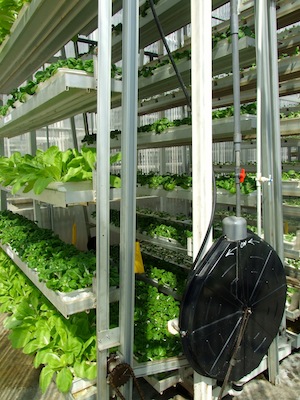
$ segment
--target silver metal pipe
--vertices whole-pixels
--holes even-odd
[[[110,171],[110,119],[111,97],[111,26],[112,2],[108,1],[98,0],[98,49],[96,74],[97,84],[97,125],[98,129],[97,134],[97,171],[96,194],[97,201],[96,206],[96,234],[97,238],[96,243],[96,285],[97,301],[96,308],[97,330],[98,344],[100,332],[108,330],[109,326],[109,236],[110,230],[109,219]],[[107,372],[107,350],[97,350],[97,400],[109,400],[109,388],[106,380]]]
[[[262,159],[261,148],[262,126],[261,120],[262,106],[262,96],[261,92],[262,84],[262,75],[261,64],[259,61],[262,54],[263,40],[262,30],[263,22],[263,13],[261,10],[262,4],[263,3],[259,2],[255,4],[255,19],[256,41],[256,49],[257,69],[257,121],[256,144],[256,148],[257,172],[256,176],[257,180],[257,232],[260,237],[262,236],[262,197],[261,199],[262,191],[262,183],[261,179],[262,175]]]
[[[192,136],[192,164],[193,186],[193,257],[195,260],[206,234],[208,227],[212,210],[213,199],[212,194],[212,122],[211,118],[212,108],[212,52],[210,36],[206,34],[211,31],[211,10],[212,4],[211,0],[205,1],[191,0],[191,36],[193,52],[191,80],[192,78],[192,107],[193,113]],[[206,244],[208,249],[212,241],[211,241]]]
[[[282,198],[282,174],[281,151],[280,120],[279,90],[278,67],[277,29],[276,4],[276,0],[271,0],[269,6],[269,17],[268,21],[269,27],[270,59],[269,61],[271,69],[270,78],[270,82],[272,117],[272,124],[273,146],[272,150],[273,156],[273,173],[274,207],[273,223],[276,230],[275,249],[282,261],[284,260],[283,235],[283,221]]]
[[[134,269],[135,259],[136,217],[136,187],[137,165],[137,113],[138,91],[138,31],[139,13],[138,2],[130,0],[125,0],[123,3],[123,30],[122,81],[123,85],[122,92],[122,108],[123,106],[121,145],[122,158],[121,177],[122,181],[121,194],[120,221],[120,325],[120,351],[125,362],[132,365],[133,359],[134,317],[135,275]],[[130,380],[124,387],[124,396],[127,400],[132,398],[132,383]]]
[[[261,128],[261,170],[263,177],[261,178],[270,181],[262,184],[262,204],[264,227],[264,239],[273,246],[283,261],[283,229],[281,179],[281,154],[280,149],[281,145],[280,134],[279,107],[278,72],[276,12],[276,2],[273,0],[257,0],[255,13],[256,27],[256,39],[259,46],[257,54],[257,72],[259,89],[258,92],[258,100],[261,113],[256,117],[261,119],[257,122]],[[278,342],[278,338],[275,338],[268,351],[268,360],[269,380],[275,384],[277,380],[279,369]]]
[[[241,144],[242,136],[241,138],[240,119],[240,70],[239,59],[238,36],[239,32],[238,11],[238,0],[230,0],[230,19],[231,27],[232,49],[232,59],[233,81],[233,93],[234,115],[234,137],[233,139],[234,143],[235,165],[235,172],[236,194],[236,216],[241,217],[241,206],[240,183],[240,172],[241,162],[240,158],[241,150]]]
[[[212,185],[212,114],[212,54],[211,37],[208,33],[212,30],[211,20],[212,0],[203,1],[195,0],[191,0],[191,46],[193,50],[193,56],[191,61],[192,99],[193,125],[192,123],[192,158],[193,194],[193,259],[195,260],[201,247],[206,235],[210,221],[213,206]],[[212,400],[212,380],[194,372],[194,400]],[[205,251],[208,249],[212,242],[211,234],[206,244]]]

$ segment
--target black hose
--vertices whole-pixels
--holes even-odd
[[[154,20],[156,24],[162,40],[167,52],[181,87],[184,93],[189,108],[191,113],[192,108],[190,96],[183,81],[182,77],[179,71],[172,55],[160,22],[155,9],[154,5],[153,0],[148,0],[153,14]],[[194,267],[200,259],[201,259],[205,249],[212,228],[215,211],[216,203],[216,187],[215,176],[214,171],[212,166],[213,195],[213,199],[212,210],[210,221],[204,238],[199,251],[196,257],[194,263]]]
[[[153,15],[156,24],[162,40],[167,52],[170,59],[170,61],[173,67],[181,87],[183,91],[186,98],[187,103],[190,110],[191,112],[191,103],[190,96],[183,81],[182,77],[179,71],[172,55],[169,47],[162,27],[156,12],[154,5],[153,0],[149,0],[149,2]]]
[[[214,171],[212,168],[213,193],[213,197],[212,210],[210,219],[206,233],[201,245],[201,246],[195,259],[193,265],[193,269],[195,268],[197,264],[203,257],[206,245],[212,228],[215,211],[216,205],[217,190],[216,189],[216,183]]]

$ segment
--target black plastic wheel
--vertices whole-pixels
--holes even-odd
[[[248,318],[242,338],[232,366],[229,381],[237,381],[252,371],[258,366],[278,332],[284,312],[286,293],[286,279],[283,265],[279,257],[272,247],[252,232],[248,232],[246,240],[230,241],[223,237],[217,240],[202,261],[196,263],[189,279],[181,306],[179,322],[184,353],[194,370],[200,374],[223,381],[228,370],[236,345],[246,313],[248,313]]]

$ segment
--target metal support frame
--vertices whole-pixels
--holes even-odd
[[[211,39],[207,32],[211,32],[211,1],[200,2],[197,0],[192,0],[191,5],[192,49],[193,47],[192,68],[192,112],[193,116],[192,135],[192,164],[193,186],[193,253],[195,258],[200,248],[204,237],[207,230],[212,210],[212,121],[211,117],[212,107],[212,58]]]
[[[75,121],[75,118],[73,117],[70,118],[70,123],[72,136],[74,148],[76,148],[78,151],[79,149],[77,137]]]
[[[124,0],[123,5],[123,44],[122,65],[123,77],[122,108],[123,112],[122,117],[122,129],[121,144],[122,162],[121,173],[122,181],[121,196],[120,219],[120,309],[119,317],[120,329],[120,350],[124,362],[132,365],[133,361],[134,314],[134,302],[135,290],[134,286],[135,278],[134,272],[135,254],[136,224],[136,186],[137,164],[137,112],[138,90],[138,35],[139,5],[137,1],[131,0]],[[129,381],[124,388],[124,396],[127,400],[132,398],[132,382]]]
[[[107,355],[108,353],[106,349],[100,349],[101,340],[103,333],[109,329],[109,217],[110,163],[110,117],[111,95],[111,25],[112,5],[112,1],[106,1],[98,0],[98,41],[99,45],[98,49],[96,75],[97,83],[97,125],[98,129],[97,152],[97,175],[96,232],[97,239],[96,244],[96,285],[97,301],[96,305],[97,335],[98,342],[97,361],[97,399],[105,400],[109,400],[109,388],[107,382]]]
[[[33,214],[34,221],[36,221],[38,226],[41,227],[42,227],[42,220],[41,211],[40,202],[33,200]],[[37,149],[36,132],[37,131],[31,131],[30,133],[29,131],[29,136],[30,154],[34,155],[35,154],[36,154]]]
[[[234,126],[234,140],[235,170],[236,204],[236,216],[239,217],[241,216],[241,199],[240,182],[241,150],[241,142],[242,140],[240,122],[240,70],[238,37],[239,33],[238,12],[238,0],[230,0],[230,20],[232,43],[232,62],[233,82]]]
[[[191,22],[192,38],[191,47],[193,48],[192,67],[192,113],[193,117],[192,134],[192,164],[193,186],[193,258],[195,259],[200,248],[208,227],[212,210],[212,123],[211,119],[212,103],[212,59],[211,36],[206,33],[211,31],[211,20],[212,0],[205,1],[191,0]],[[212,400],[212,388],[211,382],[200,376],[195,371],[194,378],[194,400]]]
[[[7,209],[7,195],[6,191],[0,190],[0,211],[3,211]],[[4,137],[0,138],[0,156],[4,156]]]
[[[279,105],[278,74],[277,39],[276,0],[257,0],[255,12],[257,51],[257,74],[258,86],[257,91],[258,95],[257,100],[259,113],[257,119],[258,129],[260,142],[257,150],[259,163],[257,167],[261,167],[261,171],[258,170],[258,180],[262,172],[263,177],[270,177],[269,182],[262,185],[262,206],[264,225],[264,237],[266,241],[272,245],[280,257],[283,261],[283,227],[282,204],[281,163],[281,156],[280,149],[281,145],[280,134]],[[268,355],[269,380],[275,385],[279,371],[278,338],[276,338],[270,347]]]

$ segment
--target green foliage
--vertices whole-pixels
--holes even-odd
[[[167,57],[165,57],[160,60],[159,60],[154,64],[149,65],[145,65],[139,69],[138,74],[139,77],[144,77],[146,78],[153,75],[153,71],[165,65],[170,64],[170,59]],[[190,48],[185,50],[177,51],[173,53],[172,54],[174,61],[177,62],[184,59],[186,60],[190,60],[191,58],[191,52]]]
[[[151,188],[155,189],[161,186],[164,190],[173,190],[177,187],[182,187],[180,188],[186,189],[191,188],[192,182],[192,178],[186,174],[170,174],[160,175],[154,172],[147,173],[149,174],[138,173],[137,178],[137,183],[143,186],[147,185]]]
[[[175,120],[171,121],[164,117],[164,118],[158,120],[151,124],[149,124],[142,126],[138,128],[138,132],[150,132],[154,131],[158,134],[162,133],[163,132],[167,129],[171,127],[179,126],[184,125],[191,125],[192,123],[191,117],[189,117],[179,120]]]
[[[19,12],[25,3],[30,3],[31,0],[0,0],[0,45],[4,40],[6,36],[10,34],[10,30],[13,24],[17,17]]]
[[[33,79],[28,81],[25,85],[15,89],[10,93],[10,97],[7,102],[7,103],[0,107],[0,115],[5,116],[7,113],[10,107],[15,108],[15,104],[18,100],[22,103],[26,102],[27,98],[35,94],[40,83],[44,82],[53,76],[59,69],[63,68],[80,70],[85,71],[88,73],[94,73],[93,63],[92,59],[85,60],[72,58],[67,58],[69,59],[60,60],[54,63],[42,70],[36,72]]]
[[[231,42],[231,31],[229,27],[225,32],[218,32],[213,34],[212,37],[212,47],[214,48],[221,41],[226,39]],[[254,38],[255,34],[253,30],[249,27],[246,25],[244,25],[239,27],[238,38],[240,39],[246,36]]]
[[[42,392],[46,391],[54,377],[58,388],[63,393],[67,393],[70,389],[74,378],[95,380],[97,372],[96,362],[97,350],[96,325],[96,310],[71,315],[68,319],[63,318],[41,293],[24,276],[22,272],[18,270],[8,256],[0,251],[0,272],[11,270],[15,271],[15,278],[10,279],[11,285],[5,290],[0,290],[0,305],[5,297],[14,290],[17,296],[11,299],[14,305],[10,308],[11,314],[5,319],[5,327],[10,330],[9,338],[13,347],[22,349],[23,353],[34,355],[34,368],[41,368],[39,381]],[[167,332],[167,321],[179,316],[179,302],[169,296],[159,293],[157,289],[142,282],[136,282],[135,336],[135,353],[139,361],[146,361],[168,357],[175,356],[181,353],[181,342],[179,336],[173,336]],[[177,278],[167,271],[161,270],[160,279],[165,284],[175,284]],[[111,304],[111,327],[116,326],[118,317],[118,303]],[[18,280],[25,283],[25,288],[21,290],[21,295],[17,294],[18,288]],[[152,276],[159,276],[159,271],[153,268]],[[0,287],[5,278],[1,278],[5,274],[0,274]]]
[[[112,64],[111,69],[111,78],[116,79],[120,79],[122,75],[122,68],[117,66],[116,64]]]
[[[65,393],[70,390],[73,379],[77,377],[91,380],[96,378],[96,330],[95,309],[88,313],[78,313],[67,319],[61,316],[42,294],[32,284],[1,249],[0,256],[0,305],[7,303],[7,296],[12,300],[9,308],[3,311],[9,310],[10,314],[4,321],[5,328],[10,330],[9,338],[14,348],[20,348],[26,354],[34,355],[34,368],[42,367],[39,381],[42,392],[46,391],[53,377],[56,376],[56,385],[61,392]],[[5,271],[7,273],[9,285],[5,280]]]
[[[212,114],[212,119],[217,119],[231,117],[234,115],[234,108],[235,107],[231,106],[230,107],[218,109],[213,111]],[[255,101],[254,103],[242,104],[240,108],[240,115],[247,114],[249,114],[256,115],[257,105]]]
[[[172,239],[177,241],[183,246],[187,246],[187,238],[192,236],[192,232],[183,225],[174,221],[168,221],[168,225],[165,223],[161,223],[161,221],[156,217],[139,214],[137,216],[137,228],[141,233],[145,233],[152,237],[162,237]],[[113,208],[110,212],[110,220],[112,224],[116,226],[120,226],[120,214],[118,210],[113,210]]]
[[[32,190],[37,195],[41,194],[51,182],[75,182],[88,180],[92,180],[93,172],[96,161],[96,148],[83,147],[80,151],[69,149],[63,152],[56,146],[51,146],[45,151],[38,149],[35,156],[27,154],[23,156],[18,152],[13,153],[11,157],[0,156],[0,183],[4,186],[11,186],[11,192],[15,194],[22,189],[25,194]],[[111,163],[119,161],[121,156],[119,152],[111,157]],[[119,177],[114,181],[112,176],[111,184],[119,188],[121,183]]]
[[[216,180],[216,187],[219,188],[224,189],[228,191],[232,194],[236,194],[236,189],[235,176],[233,172],[232,174],[228,174],[220,175]],[[255,176],[250,174],[247,174],[243,183],[240,184],[241,192],[243,194],[249,194],[256,190],[256,183]]]
[[[0,312],[4,313],[8,313],[13,311],[17,304],[21,301],[23,297],[27,296],[32,292],[32,287],[28,279],[24,275],[20,275],[18,269],[5,254],[1,249],[0,254],[0,304]]]
[[[18,102],[25,103],[29,97],[35,94],[39,86],[39,84],[46,81],[56,74],[58,70],[63,68],[79,70],[92,74],[94,73],[93,59],[89,59],[85,60],[73,58],[66,58],[68,59],[63,59],[51,64],[51,65],[42,70],[37,71],[34,76],[32,80],[27,81],[27,83],[20,87],[12,90],[6,103],[2,106],[0,106],[0,116],[5,116],[8,112],[10,108],[15,108],[17,100]],[[120,78],[122,73],[122,69],[113,64],[111,68],[111,74],[112,78]],[[1,27],[0,29],[0,35],[1,33]],[[1,13],[0,16],[1,19]]]
[[[18,255],[23,262],[30,268],[36,270],[40,280],[45,283],[48,288],[55,291],[68,292],[91,286],[96,266],[96,256],[92,251],[83,252],[79,250],[71,244],[65,243],[56,235],[51,230],[40,228],[33,222],[18,214],[15,214],[9,211],[2,211],[0,214],[0,239],[3,244],[9,244]],[[117,271],[112,271],[111,278],[111,286],[118,286],[118,275]]]
[[[179,317],[179,302],[172,297],[159,292],[157,288],[146,284],[141,281],[136,281],[136,295],[134,319],[134,332],[135,336],[134,345],[134,353],[139,362],[149,361],[162,359],[168,357],[177,356],[182,353],[180,337],[176,335],[172,335],[168,332],[167,327],[168,321]]]
[[[187,271],[181,268],[175,267],[175,268],[165,263],[160,262],[156,262],[154,267],[151,262],[146,261],[145,266],[145,270],[146,274],[149,278],[153,279],[158,282],[158,284],[171,289],[181,295],[182,295],[184,291],[186,286],[187,276]]]
[[[300,180],[300,172],[298,171],[293,170],[295,169],[291,169],[287,171],[282,173],[282,179],[285,181],[296,180]]]
[[[149,174],[138,173],[137,180],[138,184],[143,185],[141,186],[147,185],[151,188],[157,189],[155,188],[161,187],[166,190],[173,190],[179,188],[188,189],[192,187],[192,177],[184,174],[180,175],[174,174],[158,175],[160,174],[153,172],[147,173]],[[234,173],[230,174],[226,174],[216,177],[216,186],[223,189],[227,190],[231,193],[234,194],[236,190]],[[249,194],[256,190],[256,182],[254,174],[247,174],[243,183],[240,184],[242,194]]]
[[[186,117],[182,119],[178,119],[171,121],[168,118],[164,117],[159,119],[152,123],[141,126],[137,129],[138,133],[149,132],[154,132],[160,134],[164,132],[169,128],[176,127],[184,125],[192,125],[192,117]],[[212,111],[212,120],[226,118],[234,116],[234,106],[229,107],[217,109]],[[256,101],[252,103],[248,103],[240,105],[240,115],[250,114],[251,115],[256,115],[257,111],[257,106]],[[282,113],[280,115],[281,118],[300,118],[300,111],[289,110],[286,114]],[[117,138],[122,132],[118,130],[113,130],[115,131],[111,131],[111,138]],[[86,138],[85,141],[89,141]]]
[[[58,290],[64,292],[69,292],[79,288],[91,286],[93,276],[95,269],[95,255],[90,252],[81,252],[74,246],[63,242],[50,230],[40,228],[32,221],[30,221],[18,214],[15,214],[9,211],[4,211],[0,213],[0,239],[3,244],[9,244],[13,250],[17,252],[20,258],[31,268],[36,269],[40,280],[45,282],[48,287],[54,290]]]

